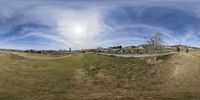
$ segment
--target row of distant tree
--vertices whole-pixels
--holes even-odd
[[[36,50],[32,49],[28,50],[23,50],[9,49],[1,49],[1,51],[6,51],[19,52],[27,53],[40,54],[53,54],[57,55],[61,54],[72,53],[71,49],[67,50]]]
[[[61,54],[70,53],[72,51],[62,50],[34,50],[30,49],[32,50],[25,50],[22,52],[29,53],[42,54]]]

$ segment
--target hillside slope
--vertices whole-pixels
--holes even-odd
[[[162,100],[171,99],[180,100],[187,99],[196,100],[200,99],[200,86],[199,88],[200,82],[199,78],[200,76],[200,58],[198,53],[184,54],[177,54],[161,57],[157,63],[148,63],[145,59],[133,58],[127,58],[113,57],[94,54],[90,53],[80,54],[74,54],[74,55],[57,59],[39,59],[28,57],[28,58],[16,54],[8,53],[0,53],[0,100],[50,100],[81,99],[124,99],[147,100]]]

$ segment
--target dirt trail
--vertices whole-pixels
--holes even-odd
[[[171,52],[169,53],[164,53],[152,54],[154,55],[150,54],[113,54],[103,53],[100,54],[104,55],[112,56],[121,57],[129,57],[142,58],[150,57],[155,56],[161,56],[173,54],[177,53],[175,52]]]
[[[31,54],[25,53],[11,52],[7,52],[5,53],[4,51],[4,56],[5,54],[14,56],[19,57],[31,59],[46,60],[48,60],[61,59],[72,56],[73,54],[64,55],[60,56],[59,54],[59,56],[55,55],[51,55],[37,54]]]
[[[200,94],[200,79],[199,81],[200,73],[200,57],[196,56],[192,54],[182,53],[184,54],[178,54],[173,56],[166,64],[169,69],[170,70],[172,70],[168,73],[169,75],[169,76],[165,83],[164,87],[163,85],[163,90],[165,93],[169,93],[170,97],[173,97],[173,95],[180,96],[180,97],[182,96],[185,98],[191,99],[192,97],[194,100],[194,97],[197,98],[196,96]],[[198,98],[199,100],[199,97]]]
[[[32,56],[22,55],[18,55],[20,56],[31,59],[37,59],[44,60],[48,60],[61,59],[72,56],[74,54],[70,54],[68,55],[55,57],[49,57],[51,56],[48,57],[36,56]]]

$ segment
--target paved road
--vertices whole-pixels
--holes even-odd
[[[112,55],[112,56],[121,57],[133,57],[142,58],[156,56],[160,56],[172,54],[175,54],[177,52],[172,52],[168,53],[164,53],[154,54],[111,54],[105,53],[101,53],[99,54],[111,56]]]

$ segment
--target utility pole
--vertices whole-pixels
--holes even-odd
[[[71,52],[71,48],[69,48],[69,52]]]

